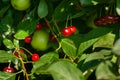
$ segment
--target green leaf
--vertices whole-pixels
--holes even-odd
[[[72,19],[73,17],[73,19],[83,16],[85,13],[85,11],[80,11],[82,12],[79,12],[73,15],[70,19]]]
[[[13,36],[17,39],[21,39],[20,40],[25,38],[25,37],[30,35],[30,34],[34,32],[36,25],[38,21],[39,20],[36,20],[32,19],[31,21],[27,20],[20,22],[17,27],[17,31],[15,35]]]
[[[111,33],[109,33],[107,34],[102,37],[96,42],[95,43],[93,46],[94,50],[97,46],[98,47],[111,48],[113,47],[113,44],[115,39],[115,35]],[[102,43],[102,44],[101,45],[101,43]]]
[[[81,60],[79,60],[78,65],[78,66],[83,72],[90,69],[91,68],[96,67],[101,61],[105,60],[111,55],[111,51],[109,50],[100,50],[102,51],[90,53],[89,55],[86,55],[80,57],[80,58]],[[83,57],[83,59],[81,59],[81,57]]]
[[[0,10],[0,17],[3,17],[4,13],[7,11],[10,6],[9,4],[8,6],[6,6]]]
[[[115,76],[112,72],[109,65],[108,66],[106,62],[101,62],[103,63],[100,63],[96,70],[95,74],[97,79],[98,80],[115,80]],[[110,62],[110,64],[111,64],[111,63]],[[113,68],[114,68],[114,67],[113,66]]]
[[[92,15],[94,14],[91,15],[89,16],[86,21],[86,25],[89,27],[93,28],[97,28],[98,27],[94,24],[94,20],[97,18],[97,14]]]
[[[82,54],[83,52],[95,43],[99,38],[94,38],[96,39],[91,39],[87,41],[81,43],[78,49],[78,55]]]
[[[13,14],[12,10],[8,9],[7,14],[6,12],[7,16],[6,14],[5,16],[1,21],[2,24],[5,25],[10,25],[10,27],[13,23],[13,16],[12,18]]]
[[[93,52],[95,53],[91,53],[85,61],[84,63],[86,63],[91,61],[96,60],[104,59],[104,57],[101,53],[100,55],[101,52]]]
[[[48,6],[45,0],[40,0],[40,2],[38,8],[38,16],[41,18],[45,18],[43,17],[47,16],[48,12]]]
[[[80,0],[80,3],[83,5],[93,5],[92,2],[92,0]]]
[[[31,72],[34,73],[45,73],[43,72],[47,71],[48,67],[52,64],[57,61],[59,57],[57,53],[55,52],[47,52],[49,53],[45,53],[42,57],[41,55],[40,60],[34,63],[33,62],[33,67]]]
[[[91,53],[90,56],[89,54],[82,64],[80,64],[81,62],[78,63],[78,66],[83,72],[90,69],[90,68],[95,67],[99,64],[104,57],[102,54],[98,54],[96,51],[95,53]],[[80,65],[81,65],[81,66],[80,67]]]
[[[112,49],[112,52],[116,55],[120,56],[120,39],[118,39],[115,43]]]
[[[116,0],[116,11],[119,16],[120,14],[120,0]]]
[[[14,36],[15,38],[20,40],[26,38],[24,37],[29,36],[29,31],[20,30],[18,31],[17,32]]]
[[[103,3],[107,3],[109,1],[107,0],[80,0],[81,4],[86,6],[95,5]]]
[[[76,51],[77,49],[73,41],[67,38],[65,38],[61,40],[61,45],[63,50],[65,54],[71,57],[76,57]]]
[[[53,76],[54,80],[85,80],[84,76],[83,76],[81,71],[73,65],[70,61],[65,60],[61,60],[51,65],[48,70],[52,76]]]
[[[53,20],[60,21],[66,20],[68,15],[70,14],[69,7],[70,9],[70,5],[69,0],[62,0],[64,1],[60,1],[62,2],[55,8],[53,16]]]
[[[0,61],[1,63],[5,63],[9,61],[10,60],[14,62],[16,58],[14,56],[12,53],[9,53],[3,50],[0,50]]]
[[[16,74],[12,73],[13,74],[9,73],[3,72],[0,71],[0,80],[15,80]]]
[[[80,43],[78,50],[78,55],[80,55],[82,53],[91,46],[98,40],[103,36],[112,31],[111,30],[111,29],[103,27],[102,28],[98,28],[94,29],[86,34],[87,35],[83,35],[85,36],[83,37],[81,42]]]
[[[0,47],[2,43],[2,36],[0,34]]]
[[[13,49],[14,47],[13,42],[9,39],[5,38],[4,40],[3,38],[3,44],[9,49]]]
[[[15,39],[14,38],[13,43],[16,49],[17,48],[18,50],[19,46],[19,40]]]

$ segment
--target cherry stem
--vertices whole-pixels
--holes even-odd
[[[24,62],[24,64],[31,63],[35,63],[32,61],[26,61],[28,62]]]
[[[23,70],[21,70],[16,73],[14,74],[18,74],[23,72]]]
[[[49,28],[52,33],[52,34],[56,39],[59,45],[59,47],[54,51],[58,51],[61,47],[61,45],[59,41],[59,40],[56,35],[52,29],[50,24],[48,20],[45,18],[44,19],[47,24]]]
[[[11,61],[9,61],[8,69],[9,68],[10,68],[11,65]]]
[[[72,19],[70,15],[70,26],[72,26]]]
[[[66,20],[66,24],[65,28],[67,28],[69,17],[69,15],[68,15]]]
[[[21,61],[22,67],[23,70],[26,77],[26,80],[29,80],[27,71],[26,70],[24,63],[24,60],[23,62],[21,55],[19,59]]]
[[[65,54],[64,57],[64,59],[68,56]]]
[[[116,6],[115,1],[113,5],[114,13],[116,16]]]
[[[30,52],[30,51],[23,47],[19,47],[23,49],[31,55],[33,54]]]
[[[57,29],[58,33],[58,35],[61,34],[61,33],[57,24],[55,20],[53,20],[54,24]]]
[[[73,59],[73,58],[69,56],[69,58],[73,63],[75,59]]]

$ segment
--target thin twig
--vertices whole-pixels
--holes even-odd
[[[52,29],[50,24],[48,20],[45,18],[44,19],[47,24],[49,28],[52,33],[52,34],[56,39],[59,45],[59,47],[55,50],[57,51],[61,48],[61,44],[60,44],[59,40],[56,35]]]
[[[24,71],[25,77],[26,75],[26,80],[29,80],[27,71],[26,70],[24,63],[22,59],[22,57],[20,57],[19,60],[21,61],[22,67],[22,68]]]

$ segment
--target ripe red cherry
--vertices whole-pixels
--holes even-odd
[[[19,52],[15,51],[14,54],[16,57],[20,57],[19,56],[18,52],[22,53],[24,53],[24,51],[25,50],[21,49],[19,50],[17,51]]]
[[[30,43],[32,40],[32,36],[29,36],[25,37],[24,41],[26,42],[24,43]]]
[[[35,54],[32,54],[32,61],[36,62],[37,61],[41,58],[40,57],[37,53],[33,53]]]
[[[63,36],[70,36],[72,33],[70,28],[68,26],[67,28],[63,28],[61,32]]]
[[[2,70],[5,72],[14,73],[14,69],[11,67],[6,67]]]
[[[106,16],[107,21],[109,24],[114,23],[116,16],[114,15],[109,15],[111,14],[107,15]]]
[[[77,30],[78,29],[74,26],[69,26],[70,30],[71,28],[71,33],[75,33]]]
[[[38,23],[36,26],[36,30],[41,30],[42,28],[42,24]]]
[[[95,19],[94,22],[96,26],[102,26],[107,24],[107,22],[106,18],[102,17]]]

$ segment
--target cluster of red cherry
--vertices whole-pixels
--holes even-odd
[[[105,15],[95,19],[94,22],[96,26],[101,26],[109,24],[113,24],[119,22],[120,17],[119,16],[111,15],[113,14],[108,14],[106,15]]]
[[[30,43],[32,40],[32,35],[25,37],[24,42],[26,43]],[[38,30],[42,29],[42,24],[38,23],[36,26],[36,30]]]
[[[25,43],[30,43],[32,40],[32,35],[28,36],[26,36],[24,40]],[[36,30],[41,30],[43,26],[41,25],[43,24],[39,23],[36,25]],[[56,40],[56,38],[52,35],[50,35],[50,38],[49,38],[51,42],[55,42]]]
[[[24,53],[26,52],[22,49],[18,49],[20,50],[16,51],[13,53],[14,55],[15,56],[19,58],[20,58],[21,55],[19,53],[25,54]],[[37,53],[33,53],[31,58],[33,62],[34,61],[35,62],[39,60],[40,58],[40,57]],[[8,67],[4,67],[3,71],[5,72],[14,73],[14,68],[9,66]]]
[[[74,25],[70,26],[69,26],[62,29],[61,32],[63,36],[69,36],[75,33],[77,30],[76,26],[72,26]]]
[[[18,53],[24,54],[26,52],[22,49],[18,49],[20,50],[16,51],[13,53],[15,57],[20,58],[21,55]],[[37,53],[33,53],[31,59],[31,60],[35,62],[39,60],[40,58],[39,54]],[[4,67],[3,71],[5,72],[14,73],[14,68],[9,66],[8,67]],[[29,36],[25,37],[24,41],[26,42],[24,43],[30,43],[32,39],[32,36]],[[42,27],[42,25],[41,24],[37,24],[36,26],[36,30],[40,30]]]
[[[40,56],[38,55],[38,53],[34,53],[32,55],[31,60],[35,62],[35,61],[38,61],[40,59]],[[21,56],[19,53],[21,53],[24,54],[25,52],[23,49],[19,49],[18,51],[16,51],[13,53],[15,56],[19,58]],[[18,52],[20,52],[18,53]]]

